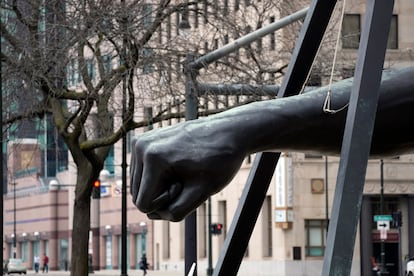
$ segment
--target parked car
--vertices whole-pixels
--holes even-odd
[[[21,274],[26,274],[27,272],[27,268],[26,266],[21,259],[12,258],[8,260],[5,267],[5,271],[4,272],[8,274],[16,273]]]
[[[414,258],[412,258],[407,262],[406,269],[406,275],[409,276],[414,276]]]

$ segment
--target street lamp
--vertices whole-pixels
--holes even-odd
[[[147,231],[148,231],[146,222],[140,222],[141,232],[141,249],[142,253],[146,253],[146,246],[147,242],[146,241],[146,237]]]
[[[197,233],[196,212],[195,210],[185,218],[185,276],[191,271],[192,267],[195,267],[197,262]],[[193,78],[198,71],[190,66],[195,56],[187,52],[184,64],[185,82],[185,101],[186,105],[185,116],[186,120],[192,120],[197,118],[197,99],[193,87]],[[187,41],[191,27],[188,20],[188,7],[186,6],[182,14],[182,19],[178,26],[179,32],[182,37]],[[196,267],[195,269],[193,275],[197,275]]]

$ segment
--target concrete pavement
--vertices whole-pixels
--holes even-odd
[[[148,270],[147,272],[147,276],[183,276],[184,274],[183,272],[175,271],[158,271]],[[29,275],[50,276],[69,276],[71,272],[67,271],[49,271],[49,273],[44,273],[40,272],[36,274],[34,270],[29,270],[27,274]],[[119,276],[121,275],[120,270],[101,270],[97,271],[94,271],[94,273],[90,273],[89,276]],[[128,270],[127,273],[128,276],[141,276],[143,275],[143,271],[141,270]]]

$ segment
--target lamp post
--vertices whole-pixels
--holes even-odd
[[[122,158],[121,167],[122,181],[121,204],[121,276],[127,276],[127,210],[126,192],[127,170],[127,139],[126,132],[124,129],[122,136]],[[125,72],[122,81],[122,124],[124,124],[126,119],[127,99],[127,76]],[[122,52],[122,59],[125,63],[127,59],[127,38],[126,34],[123,35]],[[127,31],[128,26],[127,15],[123,15],[122,22],[124,30]],[[121,0],[123,10],[126,11],[125,0]]]
[[[194,211],[185,218],[185,275],[188,275],[193,268],[194,270],[191,276],[197,276],[197,218],[196,211]],[[197,99],[193,87],[193,80],[196,72],[198,71],[193,69],[190,64],[194,59],[194,55],[187,53],[185,59],[184,65],[185,81],[185,99],[186,107],[185,116],[186,120],[192,120],[197,118]],[[186,7],[182,13],[182,17],[178,27],[180,35],[186,40],[189,37],[191,28],[188,18],[188,7]]]
[[[383,171],[384,163],[382,159],[380,161],[380,186],[381,184],[380,193],[380,209],[381,215],[384,215],[384,189],[384,175]],[[380,251],[381,250],[380,255],[381,253],[381,258],[380,275],[387,275],[388,273],[385,266],[385,242],[381,237]]]

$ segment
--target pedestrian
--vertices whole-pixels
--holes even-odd
[[[48,268],[49,259],[48,256],[44,253],[43,262],[43,273],[48,273],[49,266]]]
[[[144,252],[140,260],[139,265],[140,269],[143,270],[143,275],[146,275],[147,274],[148,264],[147,260],[146,255]]]
[[[37,255],[35,255],[34,258],[34,268],[36,273],[40,272],[39,271],[40,263],[40,257]]]

